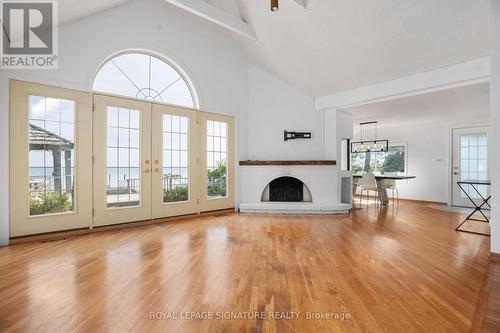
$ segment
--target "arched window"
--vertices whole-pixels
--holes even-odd
[[[122,53],[110,59],[103,64],[99,70],[94,81],[93,90],[106,93],[131,97],[192,108],[197,107],[193,93],[183,76],[171,65],[165,61],[152,55],[143,53]]]

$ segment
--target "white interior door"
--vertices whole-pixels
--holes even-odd
[[[153,146],[153,195],[152,199],[153,205],[153,218],[157,218],[198,213],[197,150],[197,111],[193,110],[165,105],[153,104],[152,140]]]
[[[471,207],[472,204],[465,193],[458,187],[457,182],[460,180],[489,180],[489,131],[488,127],[472,127],[470,128],[461,128],[453,130],[453,154],[452,177],[452,204],[458,206]],[[462,185],[472,199],[476,201],[480,204],[482,201],[471,185]],[[483,185],[479,186],[475,185],[483,197],[489,196],[490,187]]]
[[[10,237],[90,227],[92,207],[92,161],[92,143],[89,139],[92,135],[92,98],[90,93],[26,82],[11,80],[10,85]]]
[[[151,159],[151,103],[102,95],[94,94],[94,192],[94,225],[99,226],[151,219],[151,173],[152,166]]]

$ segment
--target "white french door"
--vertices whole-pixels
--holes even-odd
[[[198,212],[197,156],[198,152],[197,137],[197,111],[165,105],[153,104],[152,129],[153,164],[152,183],[153,188],[152,217],[157,218],[190,214]]]
[[[94,100],[94,225],[99,226],[190,214],[234,207],[233,168],[233,118],[190,109],[96,94]]]
[[[96,94],[94,94],[94,141],[93,145],[94,153],[94,226],[99,226],[151,219],[151,181],[151,103]]]
[[[92,143],[90,139],[92,135],[92,97],[90,93],[21,81],[11,80],[10,85],[10,193],[10,237],[90,227],[92,203],[92,168],[91,155]]]
[[[472,204],[465,193],[458,187],[457,182],[461,180],[489,180],[489,131],[488,127],[471,127],[469,128],[463,128],[453,129],[453,143],[452,188],[452,204],[458,206],[471,207]],[[462,185],[470,197],[479,204],[483,202],[480,197],[471,185]],[[490,193],[490,186],[482,185],[475,185],[483,197],[487,197]]]
[[[10,112],[10,237],[82,228],[88,228],[190,214],[234,207],[234,168],[233,117],[197,111],[196,110],[107,95],[84,92],[19,81],[11,81],[10,90],[11,105]]]

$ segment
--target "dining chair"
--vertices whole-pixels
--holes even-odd
[[[376,192],[378,197],[380,196],[380,192],[384,190],[383,189],[379,189],[377,185],[376,179],[374,173],[370,172],[366,172],[368,173],[363,173],[360,184],[361,188],[361,197],[360,204],[362,204],[363,196],[363,192],[366,191],[367,193],[367,203],[369,200],[369,192],[372,191]],[[376,200],[377,203],[380,200]]]
[[[393,203],[395,202],[395,193],[396,191],[398,205],[399,203],[399,193],[398,189],[396,185],[396,180],[389,179],[385,179],[386,190],[387,189],[392,191],[392,195]],[[384,172],[384,175],[389,176],[397,176],[397,172]]]
[[[360,188],[361,188],[360,181],[360,179],[355,177],[353,177],[352,184],[353,188],[352,195],[352,201],[354,204],[354,200],[357,193],[357,189]]]

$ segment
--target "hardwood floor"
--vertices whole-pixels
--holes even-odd
[[[399,206],[377,207],[371,206],[344,216],[297,216],[242,214],[229,214],[85,235],[61,241],[18,244],[0,249],[0,331],[5,332],[157,332],[242,332],[368,332],[466,332],[473,328],[480,331],[486,325],[485,330],[495,329],[500,314],[488,311],[485,296],[500,293],[499,289],[483,288],[493,267],[488,265],[490,239],[484,236],[453,231],[463,215],[428,208],[426,204],[402,202]],[[211,313],[216,318],[218,312],[265,312],[266,318],[236,319],[150,319],[150,311],[180,317],[183,311]],[[306,319],[306,312],[343,313],[349,319]],[[271,312],[284,312],[300,318],[270,319]]]
[[[471,332],[500,332],[500,315],[499,311],[500,307],[500,261],[498,260],[491,260],[487,272],[476,308],[474,319],[472,325]]]

